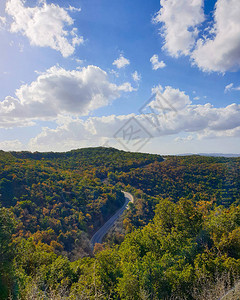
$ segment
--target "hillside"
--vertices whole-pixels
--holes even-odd
[[[106,178],[110,172],[118,170],[128,171],[134,168],[148,164],[154,161],[161,161],[162,158],[155,155],[128,153],[114,149],[100,148],[90,148],[71,151],[66,153],[39,153],[21,152],[1,153],[0,162],[0,183],[1,205],[10,208],[18,221],[15,237],[23,236],[28,237],[33,236],[35,240],[53,244],[57,250],[66,254],[83,252],[86,256],[89,251],[88,238],[100,226],[125,202],[119,187],[105,184],[100,180]]]

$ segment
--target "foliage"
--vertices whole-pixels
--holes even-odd
[[[181,157],[168,157],[164,162],[160,156],[137,153],[131,153],[105,148],[90,148],[61,153],[0,152],[0,249],[1,299],[7,299],[9,295],[14,299],[187,299],[211,299],[222,296],[226,290],[237,284],[240,273],[240,207],[239,198],[240,176],[240,158],[216,158],[195,156]],[[90,250],[89,237],[125,202],[121,189],[134,193],[135,200],[118,223],[117,233],[110,240],[109,244],[97,245],[94,254]]]

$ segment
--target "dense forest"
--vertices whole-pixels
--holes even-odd
[[[99,147],[76,150],[64,153],[0,152],[0,299],[217,299],[239,281],[240,269],[240,158],[209,157],[197,156],[167,156],[163,158],[159,155],[125,152],[110,148]],[[90,238],[123,204],[125,200],[122,190],[131,192],[135,199],[102,244],[97,244],[92,252]]]

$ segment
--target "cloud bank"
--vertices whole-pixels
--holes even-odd
[[[137,128],[139,137],[144,139],[144,132],[140,129],[143,127],[149,132],[152,137],[156,138],[183,133],[188,133],[191,138],[187,138],[186,142],[192,140],[194,135],[199,139],[207,138],[230,137],[240,137],[240,105],[234,103],[225,107],[217,108],[209,103],[202,105],[194,105],[186,93],[170,86],[168,86],[161,90],[161,94],[156,94],[156,96],[148,105],[154,108],[154,113],[143,114],[113,115],[101,117],[90,117],[84,121],[78,118],[67,118],[61,121],[56,129],[43,128],[42,132],[30,141],[29,146],[31,150],[39,150],[39,151],[55,149],[62,149],[62,151],[89,145],[96,146],[102,145],[107,141],[112,142],[116,133],[122,128],[131,122],[132,117],[142,126]],[[167,98],[167,103],[162,100]]]

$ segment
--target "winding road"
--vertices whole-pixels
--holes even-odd
[[[113,226],[116,220],[122,215],[124,211],[127,207],[129,202],[133,202],[134,198],[133,197],[130,193],[123,191],[125,198],[125,202],[123,206],[104,224],[92,237],[90,243],[91,243],[91,247],[94,248],[95,244],[98,243],[102,243],[102,240],[103,238],[106,234]]]

